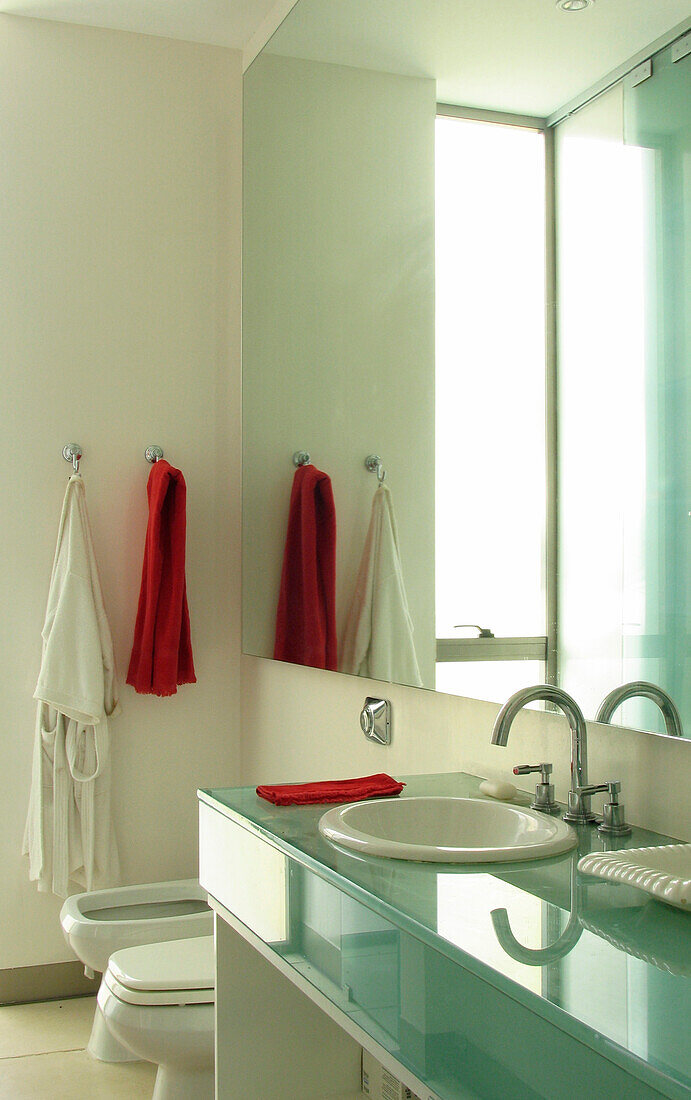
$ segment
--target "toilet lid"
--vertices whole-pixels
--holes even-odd
[[[134,1004],[180,1004],[209,1003],[215,1001],[215,965],[214,936],[198,937],[137,946],[116,951],[110,958],[105,977],[106,984],[119,999]]]

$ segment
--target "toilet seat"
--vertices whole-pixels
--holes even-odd
[[[63,904],[60,917],[65,937],[78,958],[91,970],[105,973],[109,957],[116,951],[142,944],[209,935],[213,929],[213,914],[208,905],[207,895],[196,879],[170,882],[151,883],[72,895]]]
[[[185,920],[208,910],[207,895],[195,878],[168,882],[148,883],[71,895],[64,902],[61,912],[61,922],[67,935],[75,924],[88,924],[94,922],[101,928],[109,925],[156,919],[171,920]]]
[[[143,1006],[161,1006],[211,1004],[215,1003],[215,969],[214,936],[208,936],[144,945],[125,949],[113,953],[104,976],[104,984],[118,1000],[127,1004]]]

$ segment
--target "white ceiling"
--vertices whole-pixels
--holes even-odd
[[[690,0],[598,0],[582,13],[565,14],[555,8],[555,0],[300,0],[271,43],[271,49],[282,54],[390,72],[436,78],[439,101],[547,116],[671,29],[690,17]],[[283,0],[195,0],[0,0],[0,12],[241,48],[245,47],[272,9],[290,6]]]
[[[284,55],[408,75],[436,78],[438,101],[547,117],[691,15],[690,0],[595,0],[593,6],[577,14],[557,10],[554,0],[301,0],[270,42],[269,51]]]
[[[0,11],[10,14],[133,32],[237,48],[243,48],[275,4],[277,0],[0,0]]]

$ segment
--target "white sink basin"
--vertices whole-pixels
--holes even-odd
[[[562,821],[523,807],[474,799],[432,796],[370,800],[335,808],[326,812],[319,821],[319,831],[330,841],[365,854],[406,860],[467,863],[524,860],[553,856],[570,850],[578,843],[575,831]]]

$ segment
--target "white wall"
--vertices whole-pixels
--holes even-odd
[[[434,127],[437,92],[433,81],[263,54],[246,74],[243,314],[243,415],[247,444],[243,473],[246,532],[243,574],[247,600],[243,634],[246,651],[268,657],[273,653],[277,603],[293,470],[292,452],[307,449],[314,464],[332,477],[337,520],[337,625],[340,644],[353,595],[377,482],[364,466],[366,455],[377,452],[384,461],[396,511],[404,576],[422,682],[434,684],[436,651],[434,615]]]
[[[188,484],[187,578],[197,682],[168,699],[138,696],[128,686],[122,689],[123,715],[112,723],[114,816],[125,881],[134,882],[197,874],[197,785],[232,784],[238,780],[239,610],[239,494],[230,490],[239,480],[239,272],[241,117],[241,59],[238,51],[0,15],[0,248],[3,275],[0,285],[1,434],[5,459],[2,496],[0,600],[2,628],[0,771],[5,779],[0,807],[0,876],[3,898],[0,932],[0,969],[71,959],[58,926],[59,899],[37,893],[20,852],[30,781],[34,717],[32,696],[40,660],[42,623],[60,510],[69,468],[60,456],[63,444],[75,440],[84,447],[83,472],[101,578],[122,682],[127,669],[139,587],[146,520],[146,444],[159,443]]]

